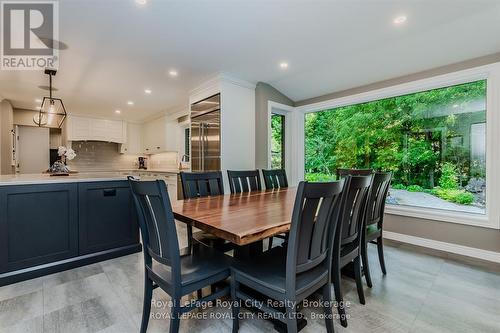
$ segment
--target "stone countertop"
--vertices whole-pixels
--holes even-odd
[[[178,174],[182,171],[186,171],[184,172],[190,171],[186,169],[181,170],[177,169],[146,169],[148,170],[140,169],[123,169],[118,171],[124,173],[122,172],[141,173],[168,173],[172,174],[173,173]]]
[[[127,180],[126,175],[119,172],[96,172],[94,173],[79,173],[71,174],[68,176],[51,176],[48,174],[22,174],[4,175],[0,175],[0,186],[15,185],[49,184],[56,183],[90,182],[105,181],[112,181]]]

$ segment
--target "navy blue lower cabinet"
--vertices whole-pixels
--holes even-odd
[[[73,257],[78,254],[78,217],[77,184],[72,184],[33,185],[5,186],[0,188],[0,273],[21,269]]]
[[[75,183],[62,183],[0,186],[0,286],[57,272],[141,251],[142,247],[139,241],[139,231],[136,213],[128,181],[111,181]]]
[[[86,254],[134,244],[139,242],[137,215],[135,209],[132,195],[129,186],[128,181],[118,181],[114,182],[98,182],[78,183],[79,199],[79,254]]]

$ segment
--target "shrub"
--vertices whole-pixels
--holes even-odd
[[[444,189],[458,189],[458,173],[455,166],[451,163],[447,162],[442,165],[441,170],[441,176],[439,180],[439,186]]]
[[[391,185],[392,190],[393,189],[401,190],[405,190],[408,188],[405,185],[401,184],[395,184]]]
[[[474,200],[474,195],[471,193],[463,191],[463,192],[458,194],[455,198],[455,202],[459,204],[468,205],[470,205]]]
[[[464,205],[470,205],[474,200],[474,195],[471,193],[463,190],[457,189],[447,189],[439,187],[435,187],[431,192],[432,194],[437,196],[447,201],[453,202]]]
[[[315,182],[323,182],[334,181],[336,180],[336,176],[334,175],[325,174],[321,173],[308,173],[305,175],[305,179],[306,181]]]
[[[424,188],[422,186],[418,185],[410,185],[407,187],[407,191],[412,192],[423,192],[424,190]]]

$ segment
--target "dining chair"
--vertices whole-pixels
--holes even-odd
[[[286,255],[281,255],[282,249],[276,248],[245,260],[236,260],[231,269],[231,288],[233,324],[233,332],[237,332],[239,328],[239,321],[240,301],[249,302],[259,305],[260,310],[272,315],[277,319],[286,324],[288,333],[297,332],[296,304],[317,291],[321,289],[326,306],[324,307],[327,332],[334,332],[331,304],[332,304],[331,281],[332,253],[331,248],[333,236],[340,211],[344,181],[324,183],[299,182],[292,215],[289,240]],[[250,288],[271,299],[279,301],[285,308],[285,313],[253,298],[244,288]]]
[[[214,171],[212,172],[180,172],[181,183],[184,197],[184,199],[189,199],[202,197],[224,195],[224,190],[222,172],[218,171]],[[193,235],[192,226],[187,224],[188,246],[191,250],[193,239],[200,243],[208,246],[215,247],[224,252],[229,251],[231,249],[227,246],[225,241],[211,234],[201,231],[197,232]],[[225,251],[223,250],[227,247],[228,249]]]
[[[260,175],[258,170],[242,171],[235,171],[227,170],[229,180],[230,190],[232,194],[245,192],[258,191],[262,190],[261,184]]]
[[[265,186],[267,190],[273,189],[286,188],[288,187],[288,184],[286,172],[284,169],[272,169],[268,170],[262,169],[262,174],[264,181]],[[269,251],[272,247],[274,238],[282,239],[286,241],[288,237],[288,234],[280,234],[269,238],[268,249]]]
[[[275,169],[267,170],[263,169],[262,171],[262,175],[264,180],[264,182],[266,189],[270,189],[287,188],[288,184],[286,172],[284,169]]]
[[[181,302],[181,298],[206,286],[213,285],[226,279],[230,276],[230,270],[231,258],[208,247],[190,251],[186,254],[182,254],[179,248],[177,233],[174,217],[165,183],[159,180],[153,181],[139,181],[129,177],[129,181],[137,211],[143,245],[144,265],[144,291],[142,319],[140,333],[146,333],[150,314],[153,289],[159,287],[171,296],[170,333],[179,332],[180,317],[183,313],[193,310],[205,302],[212,301],[229,293],[229,287],[222,288],[197,302],[193,302],[183,306]]]
[[[366,225],[364,236],[362,243],[362,255],[363,269],[368,287],[372,288],[372,284],[367,253],[368,247],[368,243],[372,243],[377,245],[379,261],[383,274],[386,275],[386,270],[383,249],[383,240],[382,236],[385,205],[386,199],[390,185],[392,174],[391,172],[383,172],[373,174],[373,177],[370,194],[367,205],[365,225]]]
[[[342,326],[347,327],[347,321],[341,288],[341,269],[352,263],[353,265],[355,278],[359,300],[361,304],[365,304],[365,300],[362,281],[361,260],[361,243],[364,232],[364,221],[367,201],[369,194],[372,175],[368,176],[347,176],[345,188],[344,201],[340,219],[335,234],[333,245],[333,256],[332,278],[334,286],[335,296]]]
[[[336,171],[336,175],[337,179],[341,179],[346,177],[350,175],[351,176],[367,176],[373,174],[374,170],[372,169],[354,169],[342,168],[338,168]]]

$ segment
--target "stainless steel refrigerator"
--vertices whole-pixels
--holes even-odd
[[[220,144],[220,94],[217,94],[201,101],[191,104],[191,171],[219,171],[221,167]]]

